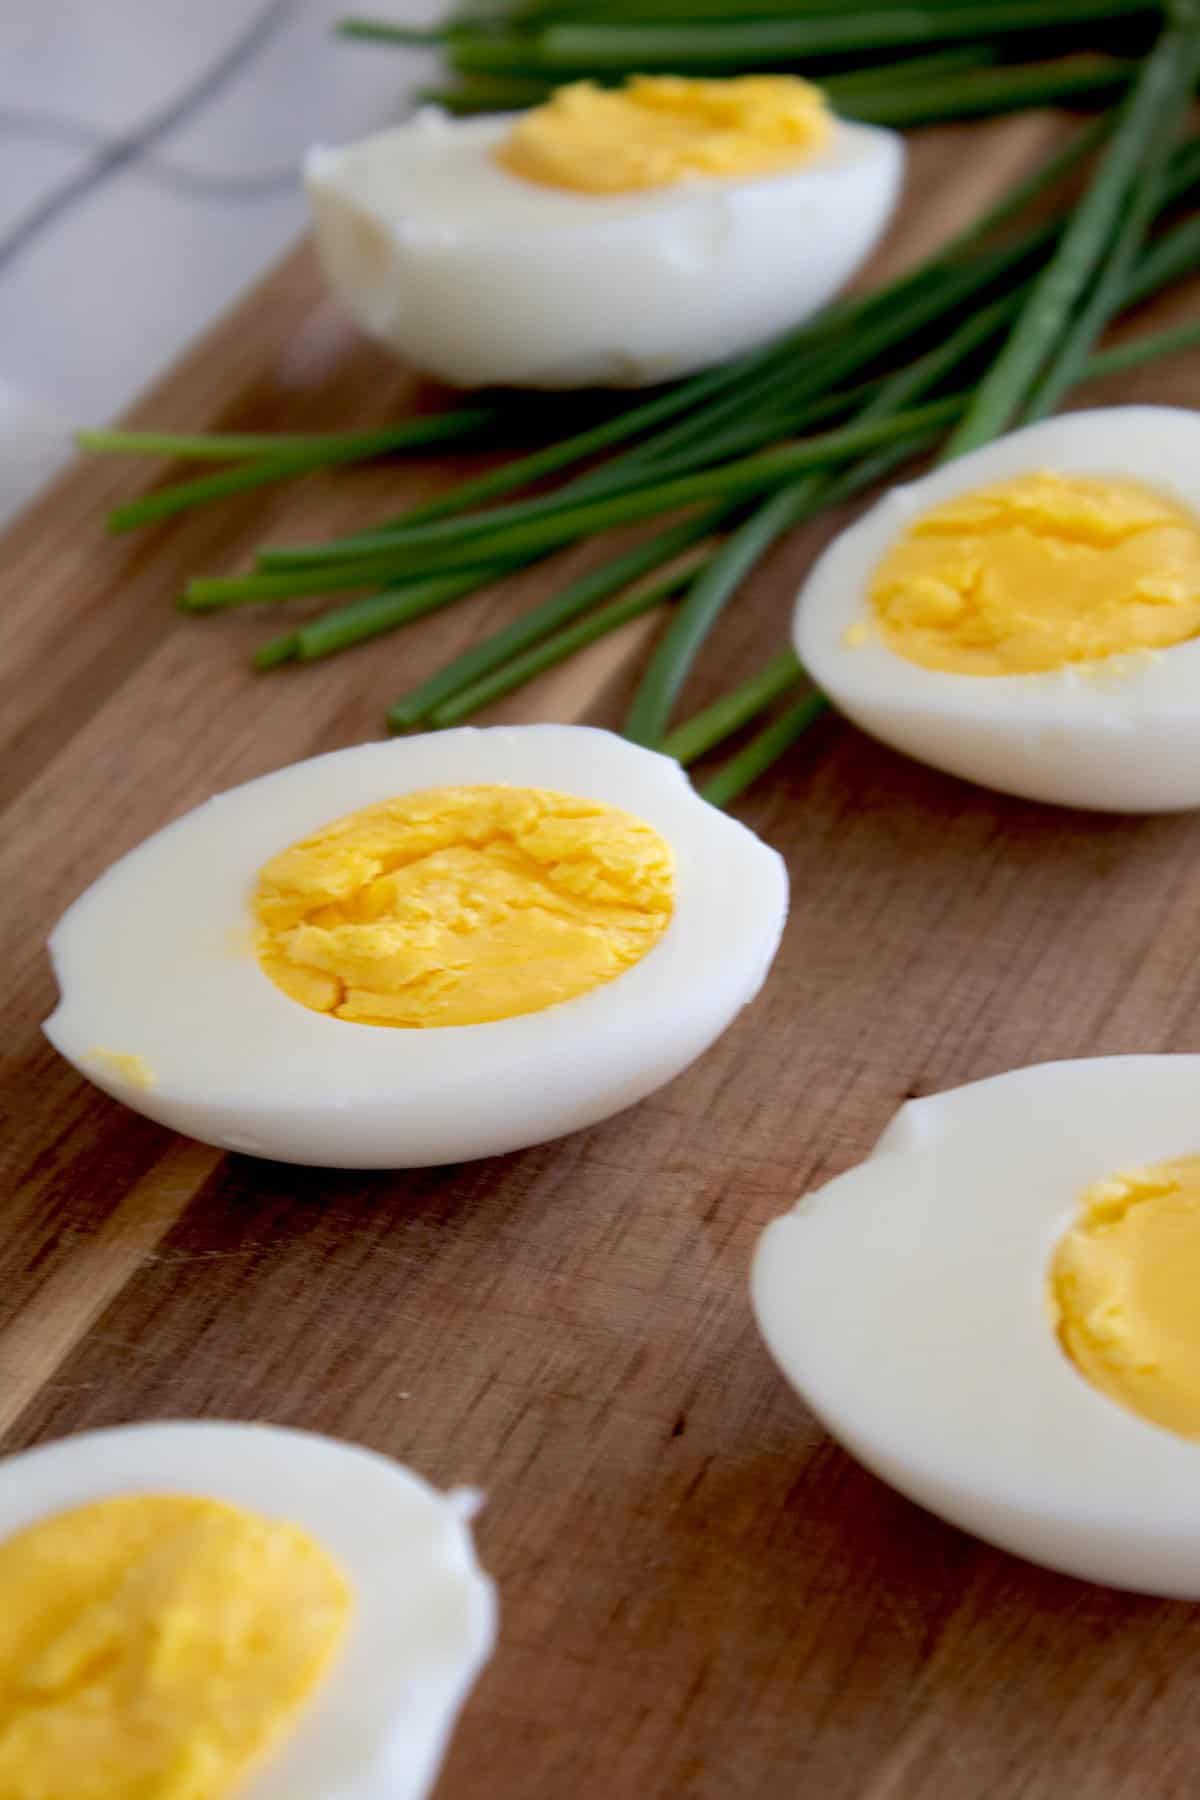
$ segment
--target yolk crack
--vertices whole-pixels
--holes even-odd
[[[407,795],[358,811],[277,855],[263,868],[255,898],[259,960],[266,973],[291,998],[313,1010],[361,1024],[415,1028],[483,1023],[544,1009],[611,980],[645,956],[666,930],[673,912],[674,858],[658,832],[617,808],[546,790],[494,785],[438,789]]]

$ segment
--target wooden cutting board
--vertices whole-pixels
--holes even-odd
[[[598,1129],[509,1158],[412,1174],[338,1173],[267,1164],[178,1140],[87,1087],[39,1034],[54,994],[42,943],[61,909],[120,852],[210,793],[298,758],[377,735],[391,697],[606,548],[600,545],[328,664],[253,677],[247,654],[278,626],[261,614],[192,620],[171,609],[186,574],[239,568],[260,539],[295,540],[363,524],[447,480],[449,463],[323,476],[116,542],[103,535],[105,507],[150,485],[154,470],[97,460],[72,470],[6,535],[0,555],[5,610],[0,667],[0,955],[6,978],[0,1238],[0,1420],[9,1450],[86,1427],[176,1415],[261,1419],[343,1435],[405,1460],[438,1484],[477,1483],[489,1496],[478,1539],[502,1596],[501,1647],[463,1716],[438,1799],[779,1800],[1161,1800],[1200,1793],[1200,1611],[1111,1593],[1040,1572],[941,1525],[862,1472],[816,1428],[765,1356],[747,1306],[747,1267],[759,1229],[807,1188],[860,1158],[902,1099],[1052,1056],[1200,1049],[1200,817],[1121,819],[1026,806],[923,771],[831,719],[809,735],[740,810],[786,856],[793,884],[792,922],[766,992],[710,1054],[660,1095]],[[249,430],[373,424],[403,410],[415,386],[342,324],[304,247],[267,278],[134,410],[137,423]],[[927,250],[1047,150],[1062,124],[1045,117],[926,134],[915,143],[907,206],[884,259],[891,268]],[[838,520],[795,534],[740,596],[688,697],[698,705],[777,647],[797,580]],[[498,708],[495,718],[618,721],[653,620],[646,620]],[[1200,403],[1200,357],[1160,366],[1087,395]],[[1157,310],[1156,323],[1194,308],[1195,291]]]

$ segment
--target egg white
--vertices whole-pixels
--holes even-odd
[[[752,1271],[752,1301],[761,1331],[783,1373],[835,1438],[873,1473],[950,1522],[1047,1567],[1112,1586],[1186,1598],[1200,1598],[1200,1446],[1141,1420],[1089,1384],[1057,1344],[1046,1285],[1053,1251],[1076,1218],[1082,1193],[1098,1178],[1200,1151],[1200,1055],[1114,1057],[1037,1065],[904,1105],[867,1161],[811,1194],[765,1229]]]
[[[693,178],[665,188],[615,195],[568,192],[527,181],[497,164],[490,153],[511,130],[513,115],[458,121],[429,108],[407,123],[342,149],[314,148],[304,164],[318,251],[334,291],[360,327],[418,368],[459,386],[501,384],[553,388],[590,385],[635,386],[661,381],[742,352],[813,314],[847,281],[878,241],[893,212],[902,179],[903,140],[886,130],[836,120],[831,142],[796,170],[747,178]]]
[[[772,961],[786,916],[787,882],[781,858],[743,826],[700,799],[676,762],[600,729],[548,725],[451,731],[354,747],[290,766],[218,796],[159,832],[109,869],[63,916],[49,942],[62,999],[43,1028],[58,1050],[92,1081],[147,1116],[213,1145],[293,1162],[346,1167],[410,1167],[500,1154],[595,1123],[661,1087],[704,1051],[757,992]],[[676,857],[675,910],[664,935],[647,955],[608,984],[542,1011],[486,1024],[413,1030],[360,1025],[311,1011],[288,998],[262,971],[254,954],[251,903],[261,867],[272,855],[343,815],[404,792],[476,782],[548,787],[622,807],[658,830]],[[155,1085],[138,1088],[96,1053],[98,1048],[144,1059]]]
[[[958,494],[1044,469],[1063,474],[1138,480],[1200,515],[1200,414],[1175,408],[1131,406],[1073,413],[1021,429],[891,492],[833,543],[814,567],[800,593],[793,618],[798,657],[841,712],[881,741],[937,768],[1013,795],[1077,807],[1132,812],[1168,811],[1200,806],[1200,640],[1188,640],[1163,651],[1102,659],[1042,673],[983,677],[926,669],[896,654],[873,629],[869,592],[873,572],[891,545],[917,517]],[[864,642],[848,641],[848,632],[866,626]]]
[[[356,1608],[342,1653],[289,1734],[238,1792],[251,1800],[422,1800],[436,1776],[457,1713],[493,1646],[497,1626],[494,1586],[478,1566],[468,1523],[479,1498],[466,1490],[442,1495],[400,1464],[363,1449],[305,1432],[254,1424],[168,1421],[85,1433],[0,1461],[0,1541],[54,1514],[109,1497],[140,1492],[202,1495],[298,1524],[316,1538],[340,1565],[355,1594]]]

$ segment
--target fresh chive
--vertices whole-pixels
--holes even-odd
[[[729,599],[768,548],[794,524],[824,504],[873,482],[880,471],[874,458],[846,473],[840,484],[817,473],[771,496],[725,543],[688,594],[651,659],[626,722],[625,734],[635,741],[657,748],[665,733],[672,705],[703,643]],[[945,343],[880,384],[856,421],[862,425],[903,415],[901,410],[932,389],[1006,325],[1015,303],[1010,295],[967,320]],[[884,447],[885,469],[898,459],[895,449]],[[900,444],[899,457],[908,454],[908,445]]]
[[[673,702],[700,648],[727,601],[768,548],[800,515],[814,487],[811,479],[801,484],[799,492],[791,486],[771,495],[725,542],[720,550],[696,580],[654,654],[640,684],[624,728],[624,735],[633,741],[654,748],[659,748]]]
[[[1083,372],[1085,378],[1090,379],[1126,372],[1168,355],[1200,347],[1200,322],[1190,322],[1128,340],[1095,353],[1089,360]]]
[[[1187,35],[1172,27],[1165,31],[1143,64],[1091,183],[1069,221],[1053,257],[1035,281],[1008,342],[978,386],[967,411],[952,434],[944,453],[948,458],[977,447],[1003,432],[1020,412],[1032,386],[1060,340],[1070,313],[1101,261],[1135,177],[1146,139],[1160,110],[1174,110],[1183,66],[1192,64]]]
[[[1131,274],[1162,197],[1166,164],[1181,111],[1190,104],[1191,90],[1200,71],[1200,34],[1185,39],[1180,47],[1181,63],[1171,104],[1164,103],[1151,123],[1142,154],[1142,165],[1133,182],[1127,201],[1090,289],[1051,357],[1021,413],[1024,423],[1047,417],[1077,381],[1099,337],[1124,304]]]
[[[399,425],[370,432],[347,434],[336,441],[329,437],[238,462],[232,468],[158,490],[138,500],[115,508],[107,517],[110,530],[119,532],[162,520],[208,502],[302,475],[318,468],[369,460],[395,451],[470,435],[455,421],[461,416],[453,414],[403,422]]]
[[[392,731],[403,731],[423,722],[438,705],[620,590],[682,553],[718,526],[725,515],[719,508],[684,522],[589,571],[509,625],[456,658],[392,704],[387,716]]]
[[[1200,135],[1187,140],[1174,151],[1168,165],[1163,197],[1163,208],[1171,206],[1186,194],[1200,179]]]
[[[381,633],[405,625],[511,572],[513,564],[460,571],[455,575],[387,587],[332,610],[263,645],[255,655],[254,666],[265,671],[286,660],[312,661],[339,652]]]
[[[355,40],[389,44],[394,46],[424,48],[443,44],[450,33],[447,27],[430,27],[426,28],[403,26],[386,21],[350,16],[338,21],[335,28],[338,35]]]
[[[506,41],[483,35],[463,38],[452,45],[453,66],[466,71],[497,71],[529,65],[548,72],[682,71],[709,68],[750,70],[786,61],[874,52],[938,42],[976,39],[995,40],[1005,36],[1094,24],[1099,20],[1148,14],[1147,0],[1110,0],[1107,6],[1092,0],[975,0],[969,5],[838,12],[819,16],[674,26],[573,23],[547,26],[532,42]]]
[[[1133,307],[1162,288],[1194,273],[1200,265],[1200,216],[1188,219],[1150,244],[1133,274],[1123,300],[1123,308]]]
[[[299,569],[285,574],[254,574],[243,576],[192,579],[186,585],[179,603],[182,610],[192,612],[221,611],[228,607],[375,587],[408,579],[413,572],[404,568],[398,558],[393,555],[374,558],[361,558],[351,563],[323,564],[317,569]],[[479,566],[488,567],[491,560],[482,555],[477,559]]]
[[[1129,86],[1138,65],[1110,58],[1088,58],[1070,62],[1063,60],[1041,64],[984,68],[964,76],[853,91],[838,109],[859,122],[898,129],[1054,105],[1065,105],[1111,98]]]
[[[751,0],[751,5],[738,5],[735,0],[519,0],[496,8],[463,9],[455,13],[453,24],[459,31],[505,29],[517,33],[535,31],[553,22],[589,20],[668,23],[678,20],[706,29],[712,21],[735,22],[749,15],[764,18],[779,13],[791,18],[837,14],[837,0]],[[922,0],[923,7],[931,18],[931,35],[938,35],[932,23],[940,9],[962,6],[964,0]],[[875,0],[866,10],[874,13],[894,7],[910,8],[914,0]]]
[[[815,689],[806,694],[761,731],[700,788],[701,797],[717,808],[726,808],[764,774],[821,714],[828,704],[823,695]]]
[[[995,61],[996,51],[990,44],[959,44],[945,50],[881,64],[874,64],[826,78],[821,84],[829,99],[843,113],[854,114],[853,100],[861,93],[889,92],[930,78],[982,68]],[[426,88],[418,91],[417,99],[459,115],[518,110],[541,104],[555,92],[553,76],[522,76],[478,75],[455,86]]]
[[[290,632],[279,636],[262,645],[254,654],[252,661],[254,667],[262,673],[296,659],[298,655],[298,640],[295,632]]]
[[[511,77],[485,78],[448,87],[436,86],[419,89],[415,97],[421,104],[435,106],[457,116],[469,116],[484,113],[516,111],[540,104],[554,92],[551,82]]]
[[[796,475],[849,462],[861,453],[916,436],[951,422],[963,410],[962,396],[950,396],[891,418],[867,420],[648,487],[582,502],[549,503],[532,517],[525,508],[509,508],[470,519],[439,522],[404,533],[379,534],[371,554],[352,561],[318,558],[319,547],[313,546],[310,565],[294,572],[305,592],[321,591],[322,570],[330,592],[335,585],[363,586],[363,571],[403,573],[449,569],[473,562],[542,551],[660,513],[712,500],[748,497],[787,485]],[[244,600],[255,596],[257,582],[261,598],[285,592],[288,573],[202,583],[207,598],[216,599],[223,589]]]
[[[683,21],[706,30],[711,21],[737,22],[749,14],[760,19],[779,13],[791,19],[839,14],[844,11],[835,0],[751,0],[751,5],[738,5],[735,0],[519,0],[514,4],[457,11],[451,24],[458,30],[483,29],[528,32],[562,20],[598,20],[609,24],[623,19],[631,23]],[[946,11],[962,10],[963,0],[918,0],[932,38],[939,36],[937,20]],[[894,9],[912,10],[915,0],[874,0],[861,10],[870,15]],[[1120,5],[1115,9],[1101,1],[1093,9],[1098,24],[1111,16],[1123,16],[1129,9]],[[1053,14],[1053,4],[1045,10]]]
[[[145,455],[180,460],[233,461],[290,451],[334,450],[379,434],[358,432],[296,433],[192,433],[94,428],[83,428],[74,433],[77,446],[92,453]],[[504,415],[497,408],[483,407],[417,417],[401,421],[393,430],[395,435],[389,449],[403,449],[480,434],[502,423]]]
[[[957,45],[902,60],[893,59],[880,64],[870,64],[824,78],[820,84],[828,99],[838,108],[857,91],[880,89],[985,66],[996,61],[997,50],[994,45],[978,42]]]
[[[728,691],[673,731],[662,741],[662,751],[687,766],[732,735],[778,699],[800,680],[802,669],[793,651],[788,649],[781,652],[736,688]]]
[[[649,588],[628,595],[589,614],[459,691],[429,713],[427,722],[436,729],[456,724],[500,699],[622,625],[649,612],[674,596],[694,571],[680,570]]]
[[[735,377],[727,364],[657,396],[587,430],[477,478],[459,484],[448,494],[365,531],[345,535],[319,545],[268,551],[259,559],[262,569],[283,569],[330,557],[336,548],[338,561],[359,552],[369,553],[396,535],[458,514],[471,506],[528,485],[666,421],[705,395],[729,384]]]

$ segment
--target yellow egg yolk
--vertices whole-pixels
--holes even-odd
[[[1192,1156],[1097,1183],[1083,1197],[1078,1220],[1058,1245],[1051,1268],[1051,1301],[1061,1344],[1082,1373],[1101,1391],[1146,1420],[1189,1438],[1200,1440],[1200,1156]]]
[[[127,1083],[131,1087],[145,1091],[152,1089],[157,1084],[157,1077],[151,1067],[143,1057],[136,1053],[118,1051],[97,1045],[91,1051],[91,1056],[98,1066]]]
[[[635,76],[621,90],[604,90],[584,81],[561,88],[546,103],[523,114],[494,155],[504,168],[530,181],[575,192],[620,193],[667,186],[689,177],[750,177],[779,171],[803,162],[829,142],[833,122],[821,90],[792,76],[749,76],[720,80]]]
[[[353,1603],[343,1575],[320,1545],[294,1525],[259,1517],[211,1499],[157,1494],[106,1499],[44,1520],[0,1544],[0,1795],[5,1800],[217,1800],[232,1793],[246,1770],[277,1740],[326,1671],[344,1636]]]
[[[308,1008],[361,1024],[414,1028],[472,1025],[538,1011],[605,984],[641,959],[665,932],[673,912],[674,860],[670,847],[655,830],[616,807],[547,790],[492,785],[445,788],[410,794],[356,812],[275,856],[262,870],[255,900],[260,965],[285,993]]]
[[[1044,671],[1121,654],[1160,650],[1200,633],[1200,518],[1136,482],[1038,472],[959,496],[921,516],[887,552],[871,579],[870,598],[877,630],[893,652],[927,668],[977,676],[1001,676]]]

